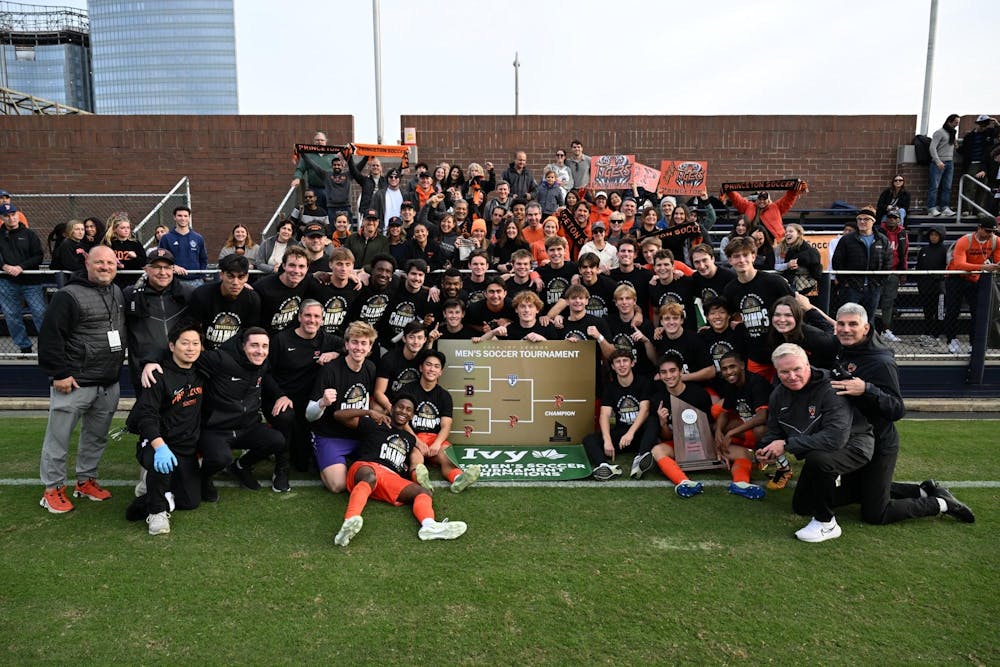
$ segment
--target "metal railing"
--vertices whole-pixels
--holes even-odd
[[[134,226],[133,232],[144,248],[149,248],[156,243],[155,234],[148,231],[145,226],[152,223],[154,227],[165,224],[168,228],[172,226],[172,209],[170,221],[164,221],[163,214],[172,199],[179,195],[179,190],[183,189],[183,205],[190,208],[191,204],[190,180],[186,176],[181,178],[175,186],[167,193],[139,223]],[[150,222],[155,219],[155,223]]]
[[[993,190],[970,174],[963,174],[959,181],[957,216],[957,222],[962,222],[963,212],[967,206],[980,214],[974,217],[984,216],[990,218],[994,217],[992,213],[981,206],[972,198],[966,194],[966,190],[968,189],[974,192],[978,189],[986,192],[989,197],[994,197]]]
[[[268,238],[279,221],[289,217],[297,202],[296,194],[299,189],[297,186],[292,186],[288,190],[263,229],[261,235],[261,240]]]

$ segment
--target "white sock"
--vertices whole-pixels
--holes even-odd
[[[929,497],[926,491],[921,487],[920,489],[919,487],[919,496],[920,498],[924,498]]]
[[[435,519],[429,517],[422,520],[421,525],[423,527],[428,527],[436,523]]]
[[[825,522],[820,522],[825,528],[829,528],[835,525],[836,525],[836,521],[835,517],[832,517],[829,521]]]
[[[941,513],[945,513],[947,511],[948,507],[946,501],[942,498],[938,497],[937,500],[939,507]]]

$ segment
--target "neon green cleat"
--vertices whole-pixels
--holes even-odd
[[[414,467],[414,478],[419,485],[433,494],[433,487],[429,478],[429,474],[428,470],[424,464],[419,464]]]
[[[450,522],[446,519],[441,522],[435,521],[429,525],[421,527],[418,532],[419,538],[424,541],[440,539],[450,540],[456,539],[465,533],[467,529],[467,524],[459,521]]]
[[[363,524],[363,518],[359,515],[346,519],[334,539],[336,545],[344,547],[348,546],[352,538],[358,534],[362,528]]]
[[[481,472],[481,466],[473,464],[467,467],[455,480],[450,487],[451,492],[456,493],[460,493],[477,481]]]

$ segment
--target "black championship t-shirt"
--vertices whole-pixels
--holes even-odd
[[[411,395],[415,398],[414,414],[410,422],[411,428],[417,433],[439,433],[442,427],[441,418],[453,418],[453,401],[448,391],[436,384],[430,391],[425,391],[419,381],[406,385],[402,388],[403,392]]]
[[[566,261],[561,267],[555,268],[550,265],[540,266],[536,269],[543,283],[543,288],[540,295],[547,308],[553,306],[562,296],[564,291],[571,283],[572,278],[578,273],[576,265],[572,262]]]
[[[602,397],[602,407],[610,407],[615,418],[616,426],[630,428],[638,419],[641,401],[649,401],[651,392],[650,379],[633,374],[633,382],[627,387],[622,387],[617,376],[605,385]]]
[[[387,394],[390,396],[401,389],[404,385],[409,384],[419,379],[420,375],[416,358],[409,360],[404,355],[402,345],[396,345],[380,358],[377,365],[376,377],[388,379]]]
[[[241,333],[246,328],[257,325],[260,319],[260,298],[254,290],[243,289],[234,300],[223,297],[220,291],[220,283],[215,282],[199,286],[191,295],[188,305],[188,313],[204,327],[206,348],[215,349],[231,338]]]
[[[325,332],[342,336],[346,325],[350,321],[346,318],[352,310],[354,303],[363,292],[357,289],[357,283],[351,279],[342,287],[338,287],[331,284],[323,285],[317,281],[309,292],[309,296],[323,304],[323,327]]]
[[[653,276],[652,272],[644,268],[636,266],[633,271],[626,273],[619,269],[615,269],[610,272],[610,278],[618,285],[630,285],[636,292],[636,300],[639,307],[644,313],[648,312],[650,282]]]
[[[710,299],[722,298],[725,286],[736,279],[736,275],[734,271],[726,267],[717,267],[715,275],[710,278],[704,278],[697,272],[690,276],[695,294],[701,300],[703,305],[707,303]]]
[[[771,390],[770,384],[762,377],[754,373],[745,372],[746,379],[743,387],[737,387],[727,382],[723,382],[723,409],[734,412],[745,422],[750,420],[759,410],[767,408]]]
[[[693,373],[713,364],[704,341],[694,332],[682,329],[681,335],[677,339],[671,340],[664,334],[662,338],[653,341],[657,354],[658,359],[669,352],[679,356],[682,361],[681,374]]]
[[[694,298],[694,288],[690,279],[686,277],[673,279],[668,285],[661,285],[658,280],[656,284],[650,286],[650,301],[652,313],[651,320],[658,324],[660,319],[660,307],[672,303],[680,304],[684,309],[684,320],[683,325],[686,330],[697,331],[698,321]]]
[[[616,312],[613,295],[615,289],[619,286],[616,282],[604,275],[599,275],[593,285],[587,285],[581,280],[580,284],[586,288],[590,296],[585,310],[587,314],[602,318],[607,318],[609,314]]]
[[[380,425],[365,415],[359,419],[357,432],[360,437],[360,444],[351,456],[351,460],[378,463],[395,472],[404,478],[408,478],[409,468],[409,456],[415,446],[415,438],[408,432],[386,425]]]
[[[307,293],[309,286],[313,281],[311,277],[307,277],[294,287],[288,287],[281,280],[277,273],[263,278],[254,284],[254,291],[259,295],[261,302],[261,312],[260,325],[271,334],[298,326],[297,316],[299,308]]]
[[[743,359],[747,359],[747,339],[745,327],[741,324],[737,324],[735,328],[729,327],[719,334],[709,327],[700,331],[698,335],[704,343],[717,372],[720,370],[720,363],[723,356],[729,352],[734,351],[740,354]]]
[[[770,354],[765,340],[770,324],[770,311],[776,299],[793,293],[787,282],[778,275],[758,272],[752,280],[746,283],[741,283],[737,280],[730,283],[724,288],[724,295],[733,311],[741,313],[749,342],[748,354],[751,360],[764,365],[771,365]]]
[[[355,409],[368,410],[375,379],[375,364],[366,359],[360,370],[355,372],[347,365],[345,357],[341,357],[322,367],[312,393],[311,400],[319,401],[327,387],[337,389],[337,398],[334,404],[326,408],[321,418],[313,423],[313,430],[316,434],[328,437],[357,439],[358,433],[335,420],[335,414],[338,410]]]

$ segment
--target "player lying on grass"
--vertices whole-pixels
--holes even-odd
[[[200,431],[204,377],[193,368],[202,351],[201,329],[193,322],[181,322],[168,334],[168,345],[171,357],[163,362],[155,384],[141,393],[128,418],[128,429],[141,435],[136,447],[136,458],[146,472],[146,492],[135,499],[126,510],[126,518],[131,521],[146,520],[150,536],[170,533],[170,511],[174,509],[188,510],[198,507],[202,500],[200,466],[196,452]]]
[[[356,428],[361,439],[348,472],[347,485],[350,494],[344,522],[334,539],[336,546],[347,546],[363,527],[362,511],[370,497],[398,506],[410,503],[414,515],[421,524],[417,534],[421,540],[456,539],[466,532],[467,526],[464,522],[435,521],[430,492],[419,485],[405,479],[416,440],[409,427],[409,423],[414,414],[415,401],[413,397],[405,393],[398,393],[394,398],[388,418],[380,415],[377,420],[366,416],[354,419],[349,425]]]
[[[402,390],[415,399],[415,405],[410,425],[417,439],[416,448],[413,455],[413,479],[429,492],[433,492],[426,463],[433,463],[439,466],[443,475],[450,483],[450,490],[454,493],[459,493],[478,480],[481,470],[480,465],[470,465],[464,471],[451,462],[445,450],[452,445],[447,439],[453,420],[453,402],[449,392],[438,384],[447,359],[444,354],[436,350],[425,350],[417,357],[420,380],[404,386]]]

